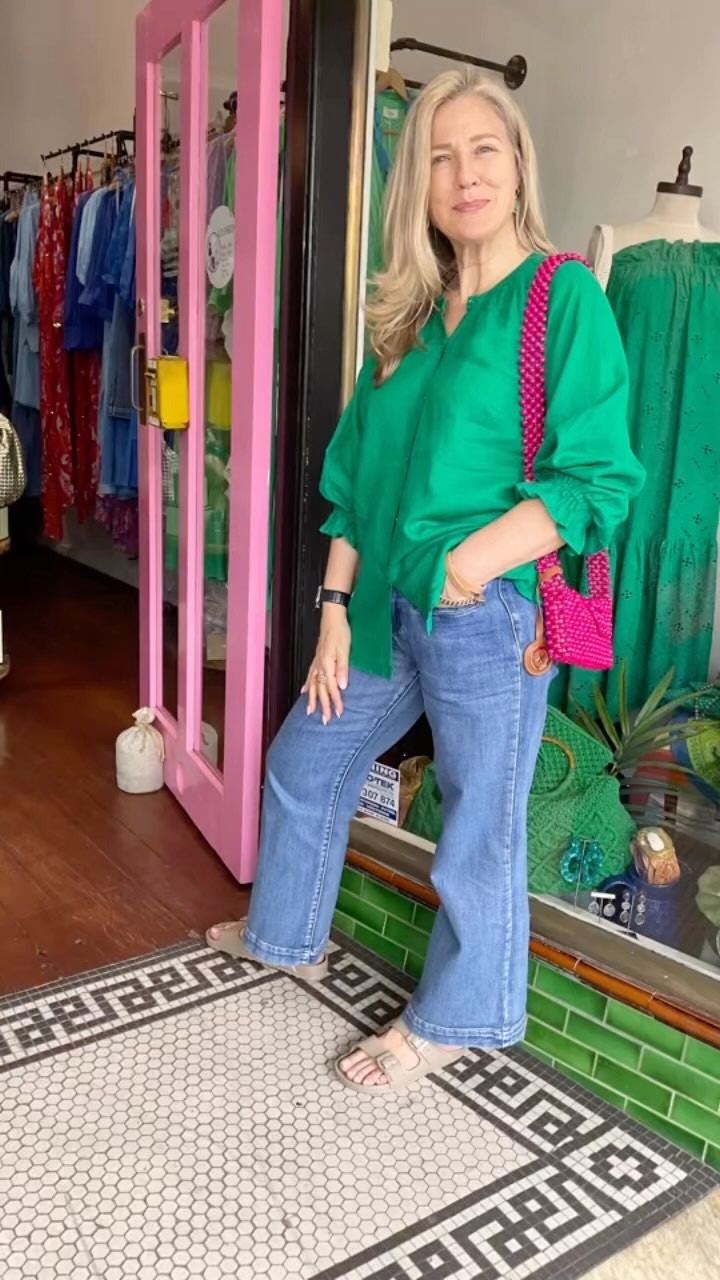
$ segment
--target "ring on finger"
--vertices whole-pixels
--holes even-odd
[[[323,672],[317,672],[317,678],[321,684],[328,684],[328,676]]]

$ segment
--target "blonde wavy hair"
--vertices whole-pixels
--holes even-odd
[[[419,94],[407,116],[387,190],[384,225],[384,255],[387,268],[373,280],[366,308],[372,350],[377,360],[376,383],[386,381],[417,342],[418,334],[429,318],[436,298],[451,284],[455,273],[454,255],[448,239],[429,223],[432,129],[435,113],[442,104],[467,94],[474,94],[492,107],[503,122],[515,154],[519,183],[519,205],[516,216],[516,229],[520,245],[529,252],[552,252],[552,247],[545,228],[535,148],[523,113],[510,93],[468,66],[438,74]]]

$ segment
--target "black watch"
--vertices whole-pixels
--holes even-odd
[[[336,604],[348,608],[352,594],[336,590],[331,590],[320,586],[318,589],[315,602],[315,606],[318,610],[323,604]]]

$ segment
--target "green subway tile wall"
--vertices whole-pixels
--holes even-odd
[[[531,957],[529,965],[528,1026],[525,1048],[534,1055],[720,1171],[720,1051],[687,1036],[641,1012],[603,995],[568,975]],[[347,866],[343,874],[341,893],[334,922],[336,928],[418,980],[421,974],[435,911]]]

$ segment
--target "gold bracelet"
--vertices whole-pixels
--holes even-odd
[[[454,598],[443,594],[440,598],[439,607],[444,608],[457,608],[480,604],[481,602],[476,595],[466,598]]]
[[[452,558],[452,552],[448,552],[446,558],[445,564],[447,576],[449,580],[458,592],[464,597],[469,597],[481,603],[484,599],[484,587],[473,584],[459,574],[454,565]]]

